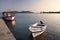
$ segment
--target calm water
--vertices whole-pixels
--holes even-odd
[[[8,21],[6,22],[9,28],[13,34],[16,38],[18,40],[41,40],[39,39],[44,40],[60,40],[60,14],[21,14],[17,13],[19,14],[15,14],[16,18],[15,21],[9,22]],[[35,23],[35,22],[39,22],[41,19],[47,26],[47,31],[43,34],[36,38],[33,38],[30,31],[29,30],[29,25]]]

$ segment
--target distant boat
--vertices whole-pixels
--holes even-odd
[[[15,19],[15,14],[11,12],[3,12],[3,18],[6,20],[10,20],[11,21]]]
[[[39,22],[41,23],[37,23],[30,25],[29,30],[32,32],[32,36],[35,37],[39,36],[40,35],[46,31],[47,26],[41,21]]]

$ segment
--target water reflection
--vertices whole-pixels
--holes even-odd
[[[12,26],[15,26],[16,22],[15,20],[11,22]]]
[[[40,35],[36,36],[38,37],[33,38],[32,33],[31,33],[29,37],[30,39],[31,40],[46,40],[45,37],[45,36],[47,32],[46,31]]]
[[[5,21],[8,27],[15,27],[16,23],[16,21],[14,20],[12,21]]]
[[[44,32],[44,33],[32,39],[35,40],[47,40],[45,38],[46,32]]]

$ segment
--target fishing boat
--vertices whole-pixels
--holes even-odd
[[[40,35],[46,31],[47,26],[41,21],[39,22],[41,23],[35,23],[29,26],[29,30],[31,31],[33,37],[36,37]]]
[[[12,12],[3,12],[3,16],[4,20],[10,20],[11,21],[15,19],[15,14]]]

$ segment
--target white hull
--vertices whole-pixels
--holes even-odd
[[[34,33],[32,33],[33,37],[36,37],[40,35],[46,31],[46,28],[44,29],[40,32]],[[46,27],[47,27],[47,26],[46,25]]]
[[[35,37],[39,36],[40,35],[46,31],[46,27],[48,26],[45,25],[43,26],[32,26],[34,27],[30,26],[29,29],[32,33],[32,36]]]
[[[4,17],[5,20],[14,20],[16,18],[14,17]]]

